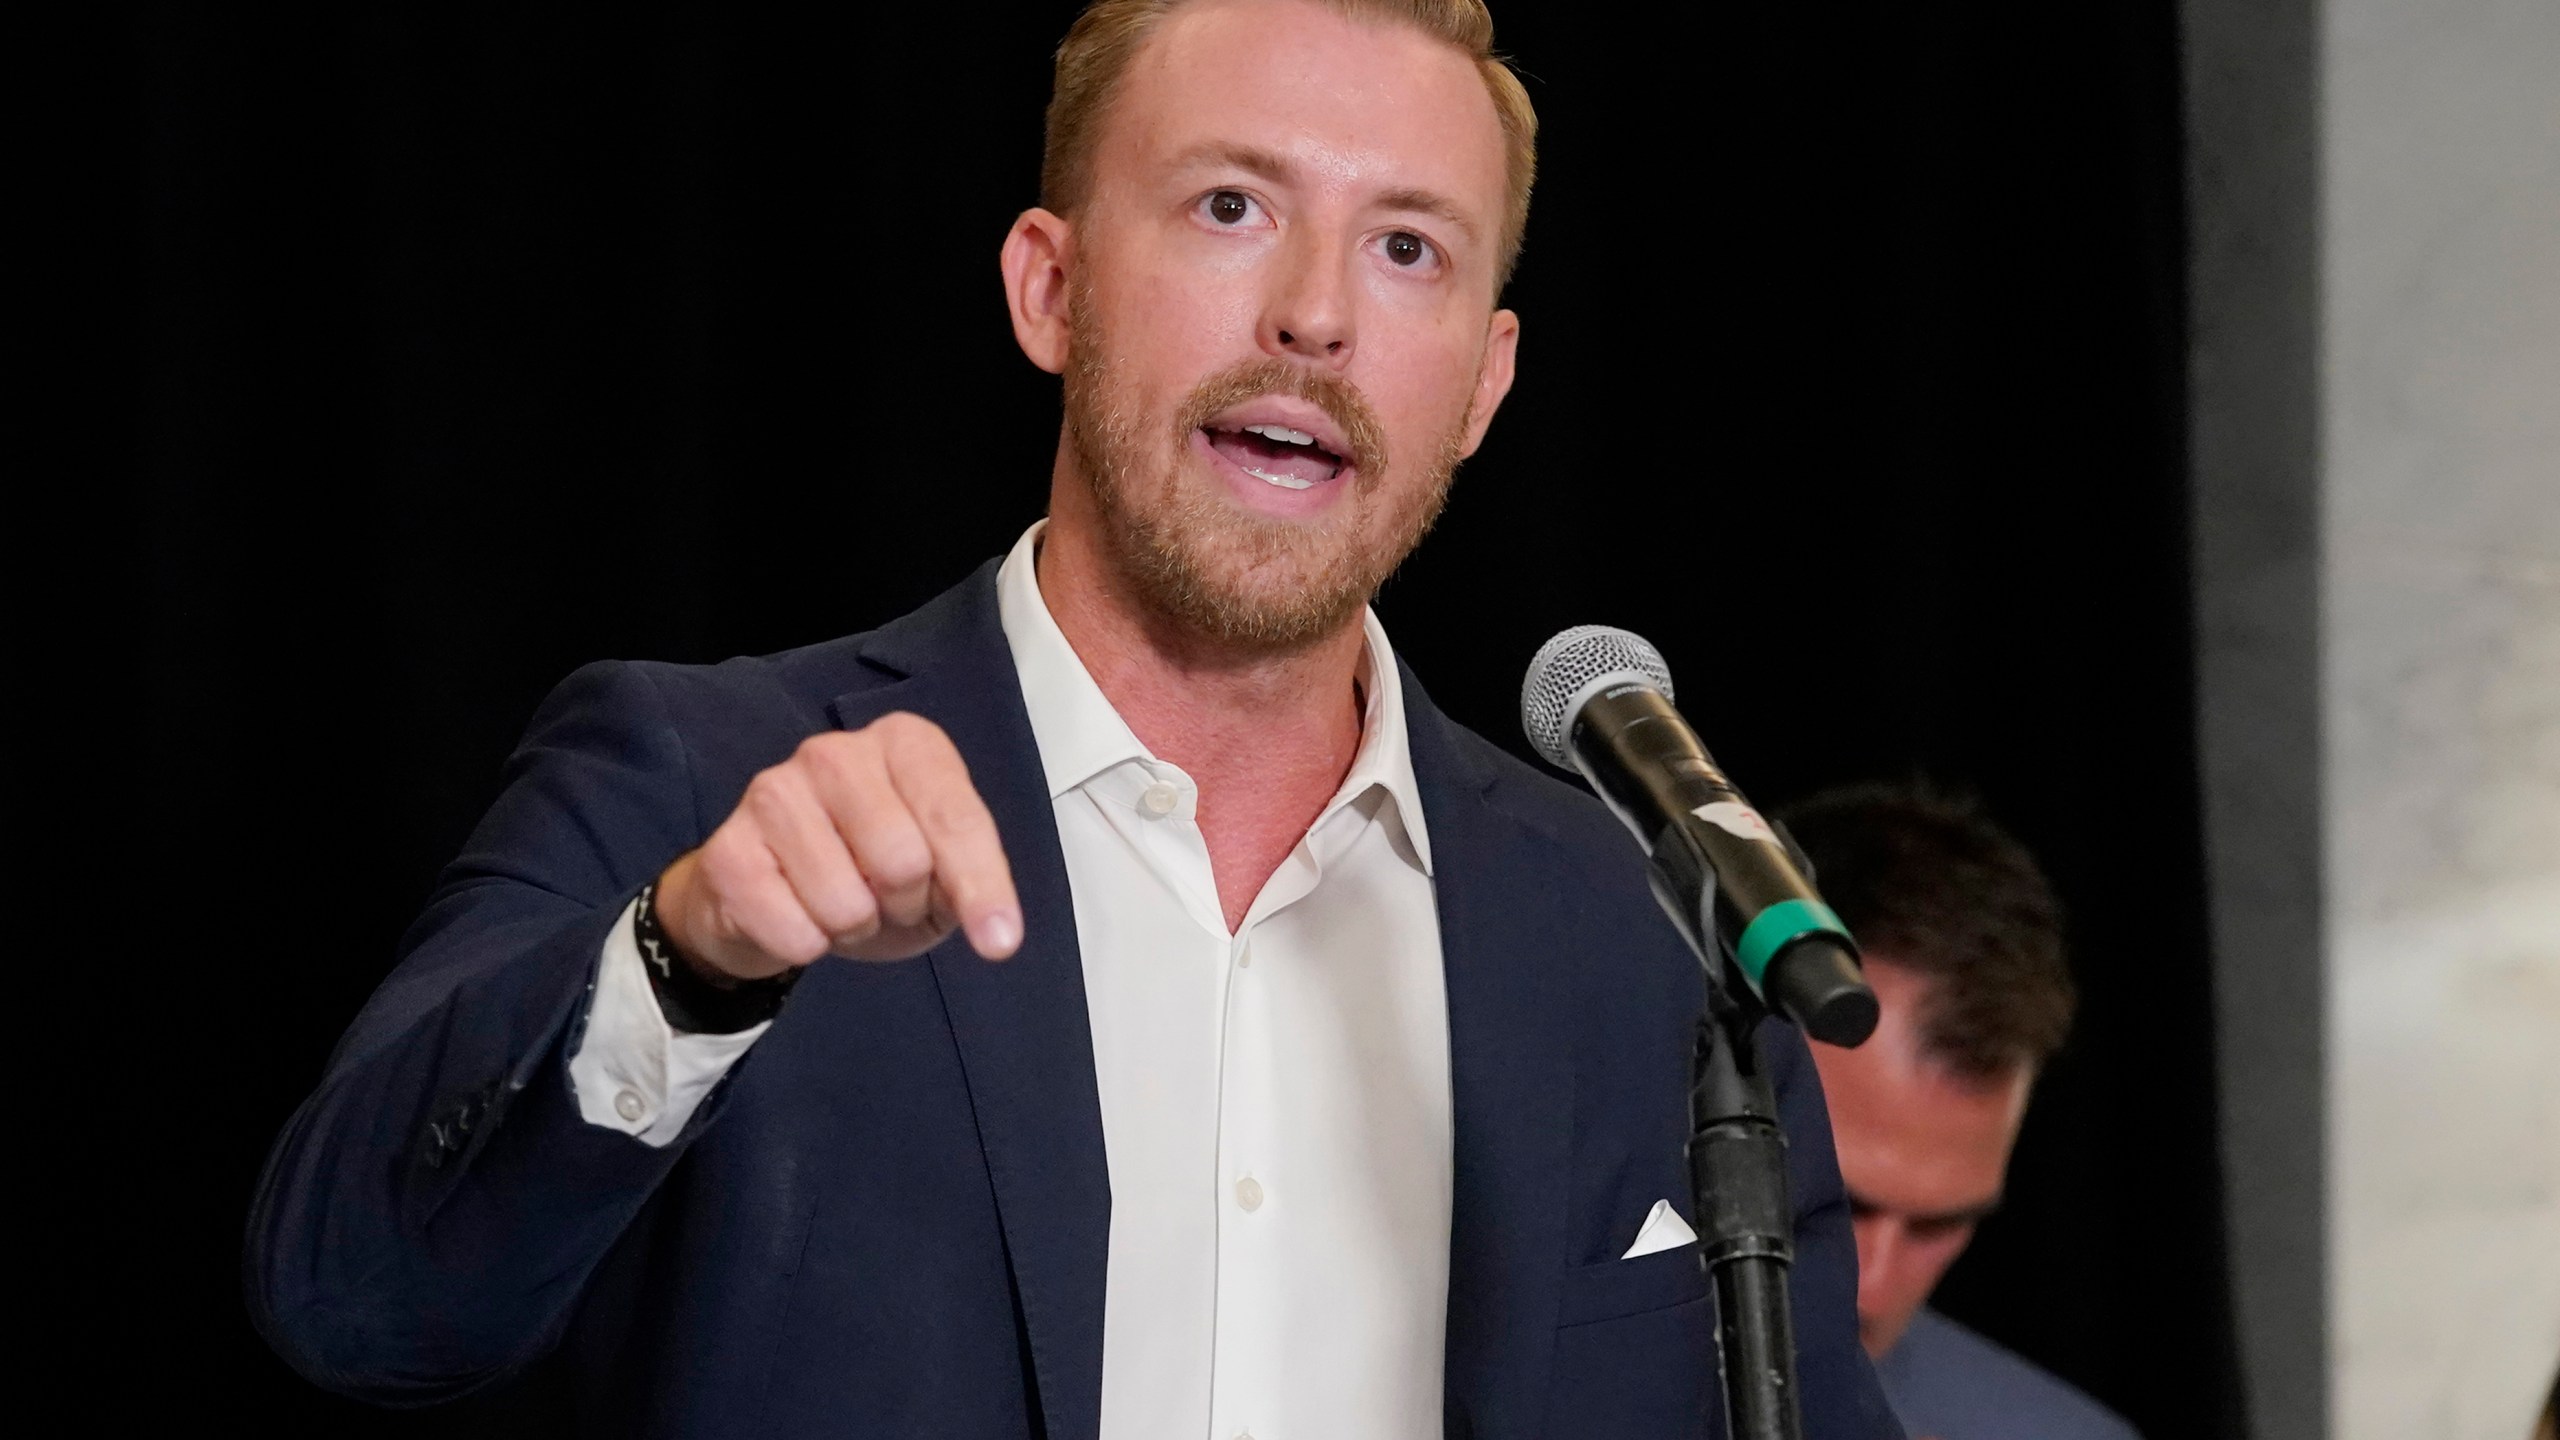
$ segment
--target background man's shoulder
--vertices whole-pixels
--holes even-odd
[[[1910,1435],[1938,1440],[2141,1440],[2129,1423],[2080,1390],[1984,1336],[1930,1309],[1921,1309],[1896,1347],[1877,1364],[1878,1376]]]

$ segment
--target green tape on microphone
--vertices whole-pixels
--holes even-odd
[[[1744,929],[1736,945],[1736,959],[1755,990],[1762,988],[1764,973],[1769,963],[1786,947],[1802,937],[1816,932],[1833,934],[1854,950],[1854,941],[1835,913],[1822,902],[1790,898],[1772,905],[1760,912]]]

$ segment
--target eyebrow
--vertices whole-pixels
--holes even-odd
[[[1171,167],[1177,171],[1217,167],[1231,167],[1275,183],[1286,183],[1297,178],[1295,165],[1275,152],[1237,142],[1209,141],[1178,154]],[[1476,224],[1454,200],[1426,188],[1407,186],[1385,191],[1372,202],[1379,208],[1434,217],[1458,228],[1470,241],[1480,238]]]

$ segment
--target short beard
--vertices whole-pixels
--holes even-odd
[[[1071,300],[1071,353],[1064,379],[1065,431],[1097,504],[1109,559],[1140,602],[1174,625],[1227,651],[1253,655],[1294,653],[1335,634],[1367,605],[1387,578],[1428,532],[1444,508],[1473,411],[1439,441],[1423,472],[1405,487],[1390,487],[1385,433],[1355,385],[1278,357],[1244,362],[1199,383],[1179,408],[1169,435],[1151,435],[1116,371],[1088,294],[1080,285]],[[1327,522],[1293,523],[1242,512],[1219,495],[1180,482],[1192,434],[1216,415],[1244,401],[1267,394],[1289,395],[1320,407],[1344,434],[1355,490]]]

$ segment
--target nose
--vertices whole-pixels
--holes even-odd
[[[1897,1332],[1909,1313],[1924,1300],[1936,1277],[1920,1242],[1903,1218],[1887,1213],[1858,1216],[1852,1224],[1859,1265],[1857,1310],[1863,1324]]]
[[[1886,1216],[1861,1216],[1854,1222],[1853,1229],[1858,1261],[1858,1287],[1856,1308],[1862,1320],[1872,1324],[1886,1317],[1892,1308],[1888,1295],[1892,1283],[1891,1274],[1899,1247],[1898,1227]]]
[[[1309,235],[1285,247],[1266,294],[1257,341],[1267,354],[1296,356],[1336,371],[1348,365],[1354,350],[1355,293],[1349,272],[1353,256],[1344,248]]]

